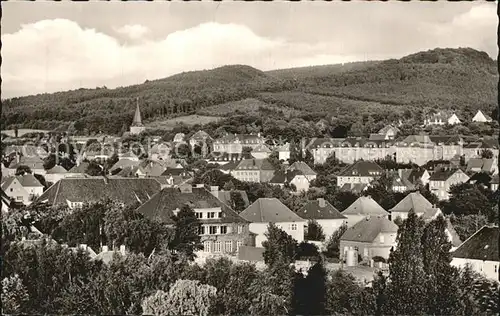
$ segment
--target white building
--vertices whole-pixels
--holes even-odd
[[[483,122],[483,123],[487,122],[491,122],[492,120],[492,118],[487,115],[486,115],[480,110],[478,110],[478,111],[475,115],[472,120],[474,122]]]
[[[267,231],[269,223],[273,223],[293,238],[298,242],[302,242],[304,239],[304,227],[308,224],[306,220],[300,217],[283,204],[277,198],[260,198],[239,214],[244,219],[250,222],[250,232],[256,234],[255,245],[257,247],[262,247],[262,243],[267,240],[265,234]]]
[[[345,210],[341,214],[347,217],[346,223],[348,227],[352,227],[357,223],[368,217],[374,217],[372,216],[380,217],[384,217],[389,218],[389,213],[385,210],[374,200],[369,196],[361,196],[354,202]]]
[[[499,233],[498,226],[484,226],[465,241],[453,252],[453,257],[451,265],[462,268],[468,265],[475,271],[492,280],[499,281],[499,260],[498,256],[499,238]]]
[[[322,198],[318,198],[318,199],[307,202],[301,209],[297,211],[297,215],[304,219],[309,220],[315,220],[322,229],[326,240],[335,232],[346,222],[347,218],[343,215],[333,206],[327,201]]]
[[[379,165],[374,162],[370,161],[358,161],[353,164],[349,166],[339,173],[337,177],[337,186],[342,188],[346,184],[368,184],[377,179],[383,175],[384,171]]]
[[[1,185],[2,190],[11,198],[16,202],[22,203],[28,205],[32,203],[35,199],[43,194],[43,185],[31,174],[26,174],[22,176],[16,176],[4,178]]]
[[[429,181],[429,187],[430,191],[436,195],[439,200],[448,200],[450,195],[449,192],[451,186],[462,183],[467,182],[470,178],[460,169],[452,169],[449,168],[445,169],[441,169],[436,171],[430,176]]]

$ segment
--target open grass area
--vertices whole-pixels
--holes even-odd
[[[199,124],[201,125],[219,121],[221,117],[212,116],[196,115],[190,115],[186,116],[181,116],[174,118],[155,121],[150,122],[145,124],[148,129],[155,129],[172,130],[176,125],[180,124],[184,124],[190,126],[194,125]]]

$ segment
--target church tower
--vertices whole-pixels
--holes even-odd
[[[130,134],[135,135],[137,135],[145,131],[146,128],[145,127],[142,123],[140,110],[139,105],[139,98],[137,98],[137,103],[136,110],[135,112],[133,121],[131,126],[130,127]]]

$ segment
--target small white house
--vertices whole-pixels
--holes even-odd
[[[283,204],[277,198],[260,198],[239,214],[244,219],[250,222],[249,228],[250,232],[256,234],[255,241],[255,247],[262,247],[262,243],[267,240],[265,234],[267,231],[269,223],[273,223],[292,237],[298,242],[302,242],[304,239],[304,227],[308,224],[306,220],[300,217]]]
[[[484,123],[487,122],[491,122],[492,120],[492,118],[485,114],[480,110],[478,110],[478,111],[475,115],[472,120],[474,122],[480,122]]]
[[[457,115],[456,114],[452,114],[448,119],[448,124],[450,125],[461,124],[461,122]]]
[[[483,275],[487,278],[499,282],[499,260],[498,256],[499,238],[499,233],[498,226],[484,226],[465,241],[453,252],[453,257],[451,265],[462,268],[468,265],[475,271]]]
[[[297,211],[297,215],[304,219],[309,220],[315,220],[322,229],[326,240],[335,232],[346,222],[347,218],[343,215],[333,206],[327,201],[322,198],[317,198],[319,199],[309,201],[299,210]]]
[[[44,186],[31,174],[26,174],[22,176],[9,177],[4,179],[1,185],[3,191],[11,198],[16,202],[19,202],[27,205],[31,204],[33,200],[42,195]]]
[[[347,217],[346,223],[348,227],[352,227],[359,222],[369,217],[382,217],[389,218],[389,213],[383,208],[374,200],[369,196],[361,196],[340,214],[345,215],[343,216]]]

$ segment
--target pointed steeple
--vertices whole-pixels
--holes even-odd
[[[134,117],[132,124],[132,126],[143,126],[141,118],[141,115],[139,107],[139,99],[137,96],[137,102],[136,109]]]

